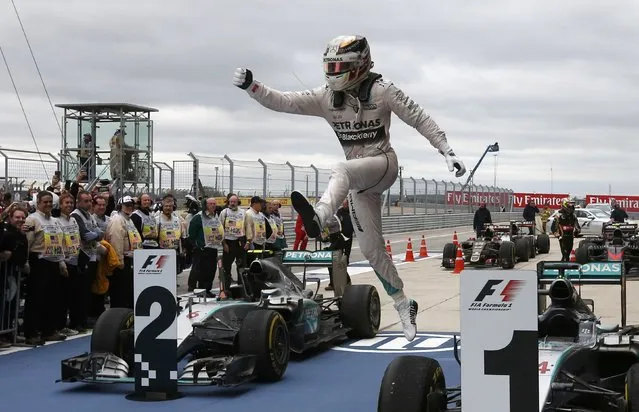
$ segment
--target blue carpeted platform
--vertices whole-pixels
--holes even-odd
[[[60,373],[60,360],[85,352],[89,345],[89,338],[85,337],[29,350],[0,356],[0,400],[4,410],[66,412],[77,410],[96,412],[139,411],[187,410],[191,412],[222,410],[243,411],[257,410],[264,412],[291,410],[344,412],[358,410],[375,412],[379,387],[385,368],[393,358],[402,354],[419,354],[436,358],[442,363],[449,386],[459,384],[460,376],[459,367],[453,357],[452,340],[436,336],[421,335],[409,345],[398,344],[398,333],[381,333],[375,340],[344,343],[340,348],[321,351],[301,359],[292,360],[283,380],[273,384],[250,384],[233,389],[210,387],[185,387],[180,390],[186,395],[179,400],[160,402],[137,402],[126,400],[125,396],[133,390],[133,385],[96,385],[55,383]]]

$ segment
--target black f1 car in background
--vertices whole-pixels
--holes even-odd
[[[547,254],[550,250],[550,238],[548,234],[542,233],[537,233],[536,221],[518,221],[514,220],[510,221],[511,229],[511,241],[521,238],[527,239],[530,245],[530,258],[534,258],[538,254]],[[533,234],[529,234],[531,228]]]
[[[623,261],[625,270],[628,272],[639,270],[639,246],[638,225],[627,223],[608,223],[603,225],[602,234],[596,237],[589,237],[581,241],[575,252],[576,261],[581,264],[586,264],[591,262],[612,261]]]
[[[241,273],[242,285],[234,285],[229,292],[232,299],[224,300],[207,298],[205,292],[182,296],[178,302],[176,363],[187,362],[178,372],[178,385],[205,385],[234,386],[253,380],[269,382],[278,381],[286,371],[291,352],[301,353],[318,346],[352,338],[373,338],[379,329],[381,313],[380,296],[373,285],[347,285],[341,297],[325,297],[317,293],[320,283],[319,279],[307,279],[305,268],[303,279],[299,279],[280,258],[267,250],[265,257],[258,257]],[[111,307],[98,318],[91,336],[90,352],[61,361],[61,381],[93,383],[134,383],[134,321],[133,310]],[[306,289],[307,282],[317,282],[315,291]]]
[[[548,290],[540,292],[548,295],[552,303],[538,315],[539,357],[539,377],[540,399],[539,411],[544,412],[568,411],[583,412],[639,412],[639,326],[603,326],[565,274],[567,270],[580,271],[580,264],[563,262],[540,262],[537,274],[556,269],[558,274]],[[378,398],[378,412],[419,412],[462,411],[461,396],[462,387],[447,388],[443,370],[436,359],[418,356],[399,356],[388,365],[382,380]],[[454,349],[455,357],[461,366],[458,348],[459,340],[455,337]]]
[[[487,225],[480,238],[471,238],[460,243],[465,264],[474,267],[487,267],[500,266],[504,269],[511,269],[519,262],[527,262],[532,257],[536,256],[538,244],[543,245],[539,253],[546,253],[549,249],[549,237],[546,243],[542,240],[537,243],[535,236],[522,234],[517,222],[511,222],[507,224],[497,224]],[[449,243],[444,246],[442,258],[442,267],[449,269],[454,268],[457,251],[457,246],[453,243]]]

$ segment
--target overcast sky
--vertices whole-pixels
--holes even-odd
[[[607,193],[611,184],[613,194],[639,194],[636,184],[639,114],[639,26],[639,2],[622,0],[613,2],[582,0],[545,1],[396,1],[376,4],[364,0],[280,3],[271,1],[218,2],[199,0],[184,1],[15,0],[54,104],[122,101],[155,107],[155,160],[183,159],[187,152],[231,157],[327,167],[344,158],[343,153],[329,125],[321,119],[274,113],[262,107],[230,83],[235,67],[250,67],[258,80],[281,90],[303,89],[323,84],[321,57],[327,41],[340,34],[363,33],[369,40],[376,70],[401,88],[430,113],[447,135],[450,143],[470,171],[488,145],[498,140],[501,150],[497,160],[497,184],[519,191],[551,191],[551,162],[554,193]],[[40,149],[57,152],[61,144],[57,127],[10,1],[0,3],[0,41],[16,81]],[[462,181],[448,171],[443,158],[418,133],[394,116],[390,138],[407,176]],[[0,147],[35,149],[5,68],[0,66]],[[490,153],[475,175],[476,184],[493,184],[494,160]]]

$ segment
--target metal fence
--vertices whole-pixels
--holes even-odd
[[[327,187],[332,170],[311,164],[306,166],[294,165],[290,162],[278,163],[262,159],[249,160],[232,158],[228,155],[210,156],[188,153],[188,160],[173,160],[171,164],[164,162],[153,162],[154,176],[152,191],[157,197],[170,191],[179,199],[188,194],[196,196],[224,196],[229,193],[235,193],[242,197],[258,195],[268,198],[288,198],[292,190],[298,190],[312,200],[318,199]],[[441,181],[420,177],[406,176],[403,167],[400,167],[400,176],[392,187],[384,195],[383,216],[431,214],[473,213],[480,201],[485,201],[490,211],[512,211],[512,189],[479,185],[470,185],[461,193],[462,186],[459,182]],[[31,186],[43,189],[49,185],[54,172],[60,168],[60,160],[55,155],[45,152],[36,152],[8,149],[0,149],[4,165],[5,178],[2,184],[6,190],[26,193]],[[290,207],[284,207],[282,212],[286,219],[294,216]]]
[[[52,154],[47,152],[41,152],[0,148],[0,156],[2,156],[3,168],[4,175],[2,179],[2,183],[6,191],[15,192],[22,192],[28,190],[29,187],[39,187],[43,188],[50,183],[53,176],[60,166],[60,162],[58,158]]]
[[[292,190],[298,190],[311,199],[318,199],[327,186],[331,170],[313,165],[305,166],[294,165],[289,162],[276,163],[260,159],[252,160],[234,159],[227,155],[219,156],[206,156],[189,153],[190,160],[177,160],[173,162],[174,184],[171,190],[178,193],[190,193],[194,195],[217,196],[224,196],[229,193],[235,193],[242,197],[259,195],[266,198],[289,197]],[[470,185],[461,192],[462,184],[454,182],[401,176],[384,195],[384,216],[400,215],[468,213],[473,212],[481,201],[485,201],[490,211],[511,211],[513,190],[506,188],[478,185]]]
[[[384,216],[382,219],[382,231],[384,235],[425,231],[435,229],[458,227],[472,227],[473,221],[474,213],[456,213],[443,216],[427,215],[404,215]],[[492,219],[495,224],[500,224],[507,223],[513,220],[521,220],[522,216],[521,212],[498,212],[491,215]],[[295,221],[284,221],[284,231],[287,239],[291,246],[295,236]]]
[[[163,193],[171,191],[174,186],[174,169],[165,162],[153,162],[154,175],[152,183],[152,190],[154,194],[159,195]]]

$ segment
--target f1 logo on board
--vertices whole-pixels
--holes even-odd
[[[508,281],[496,279],[491,279],[486,282],[481,290],[470,306],[469,310],[507,311],[511,309],[512,305],[516,298],[518,293],[524,285],[524,281],[520,280],[510,280]],[[505,283],[504,287],[498,287]],[[497,293],[500,288],[501,292]]]
[[[157,274],[161,273],[165,265],[169,258],[169,255],[149,255],[146,260],[143,264],[140,269],[139,274]]]

